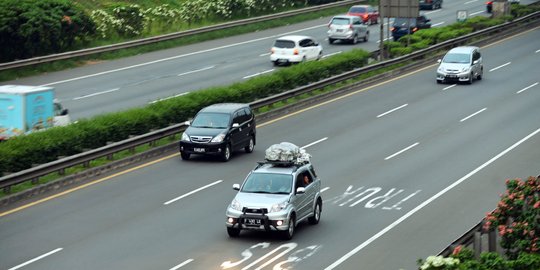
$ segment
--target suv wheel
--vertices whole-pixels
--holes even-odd
[[[254,139],[252,135],[249,140],[249,143],[248,144],[244,149],[246,153],[252,153],[254,149]]]
[[[225,163],[226,162],[230,159],[231,155],[231,150],[230,145],[227,144],[223,151],[222,155],[222,159]]]
[[[296,223],[295,215],[291,215],[290,221],[289,222],[289,226],[287,230],[283,232],[283,238],[287,240],[291,240],[293,238],[295,229]]]
[[[357,44],[358,42],[358,36],[356,35],[355,34],[352,40],[352,44]]]
[[[322,209],[321,204],[322,204],[320,200],[318,200],[315,206],[313,216],[308,218],[309,223],[314,225],[319,223],[321,213]]]
[[[333,44],[334,40],[333,38],[329,38],[328,40],[329,44]]]
[[[363,42],[368,42],[369,36],[369,31],[365,33],[367,34],[365,35],[363,40],[365,41]]]
[[[181,155],[182,160],[189,160],[190,156],[190,154],[188,153],[182,152],[180,153]]]
[[[468,84],[472,84],[473,82],[474,73],[471,72],[470,76],[469,74],[469,80],[467,82]]]
[[[227,232],[230,237],[238,237],[240,233],[240,229],[235,228],[231,228],[227,227]]]

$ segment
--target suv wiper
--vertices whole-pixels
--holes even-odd
[[[251,191],[251,193],[259,193],[268,194],[272,192],[264,191]]]

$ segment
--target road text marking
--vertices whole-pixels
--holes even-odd
[[[207,188],[220,183],[224,181],[223,180],[219,180],[212,183],[199,188],[185,194],[169,201],[165,202],[164,205],[167,205],[193,194]]]
[[[64,249],[62,248],[58,248],[56,249],[51,251],[33,259],[28,261],[24,263],[9,269],[7,270],[15,270],[25,266],[39,260],[51,255]]]

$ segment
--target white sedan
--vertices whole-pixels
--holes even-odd
[[[307,36],[293,35],[278,38],[275,42],[271,50],[270,60],[274,65],[296,63],[314,60],[318,60],[322,57],[323,49],[321,45],[311,37]]]

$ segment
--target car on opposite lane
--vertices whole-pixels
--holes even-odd
[[[323,48],[313,37],[300,35],[288,35],[276,39],[271,49],[270,60],[274,65],[284,64],[297,63],[313,60],[319,60],[323,54]]]
[[[462,46],[460,47],[456,47],[447,52],[443,58],[438,60],[439,66],[437,69],[436,79],[437,83],[443,83],[451,81],[464,82],[472,85],[473,79],[482,80],[483,72],[483,61],[479,46]]]
[[[359,17],[364,23],[371,24],[377,24],[379,20],[380,15],[378,11],[372,6],[368,5],[353,5],[348,11],[346,15],[355,16]]]
[[[391,33],[394,41],[398,41],[402,37],[408,34],[413,34],[420,29],[424,29],[431,28],[431,19],[428,19],[425,15],[421,15],[414,18],[407,18],[399,17],[394,19],[391,29]]]
[[[367,42],[369,38],[369,31],[367,25],[364,24],[359,17],[355,16],[342,15],[338,15],[333,17],[329,23],[328,27],[329,29],[327,33],[328,35],[328,41],[331,45],[334,41],[339,40],[347,41],[353,44],[357,44],[360,38],[365,42]]]
[[[433,10],[442,8],[443,0],[419,0],[419,9],[422,10],[426,9]]]

